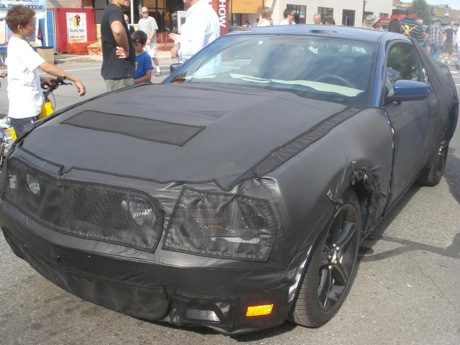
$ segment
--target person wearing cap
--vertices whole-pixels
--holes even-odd
[[[362,24],[362,27],[365,28],[372,29],[381,30],[381,26],[378,23],[380,19],[381,18],[374,15],[367,15]]]

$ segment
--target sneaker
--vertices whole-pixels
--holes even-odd
[[[161,71],[156,71],[155,76],[157,77],[161,76]]]

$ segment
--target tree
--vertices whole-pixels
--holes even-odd
[[[413,0],[412,5],[416,10],[417,11],[418,17],[422,19],[424,24],[430,24],[432,20],[430,8],[426,1],[424,0]]]

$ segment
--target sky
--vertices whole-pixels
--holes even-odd
[[[460,0],[426,0],[427,4],[430,5],[449,5],[449,7],[453,9],[460,10]]]

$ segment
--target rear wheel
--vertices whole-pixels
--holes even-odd
[[[429,165],[423,172],[418,180],[419,184],[426,186],[436,186],[440,181],[443,175],[445,169],[447,158],[449,141],[443,140],[434,154]]]
[[[319,239],[298,291],[296,303],[290,317],[291,321],[306,327],[318,327],[326,323],[337,313],[344,301],[350,289],[356,273],[358,251],[360,243],[360,227],[361,221],[360,208],[356,196],[353,192],[347,192],[343,198],[344,202],[333,216],[329,228],[325,230]]]

